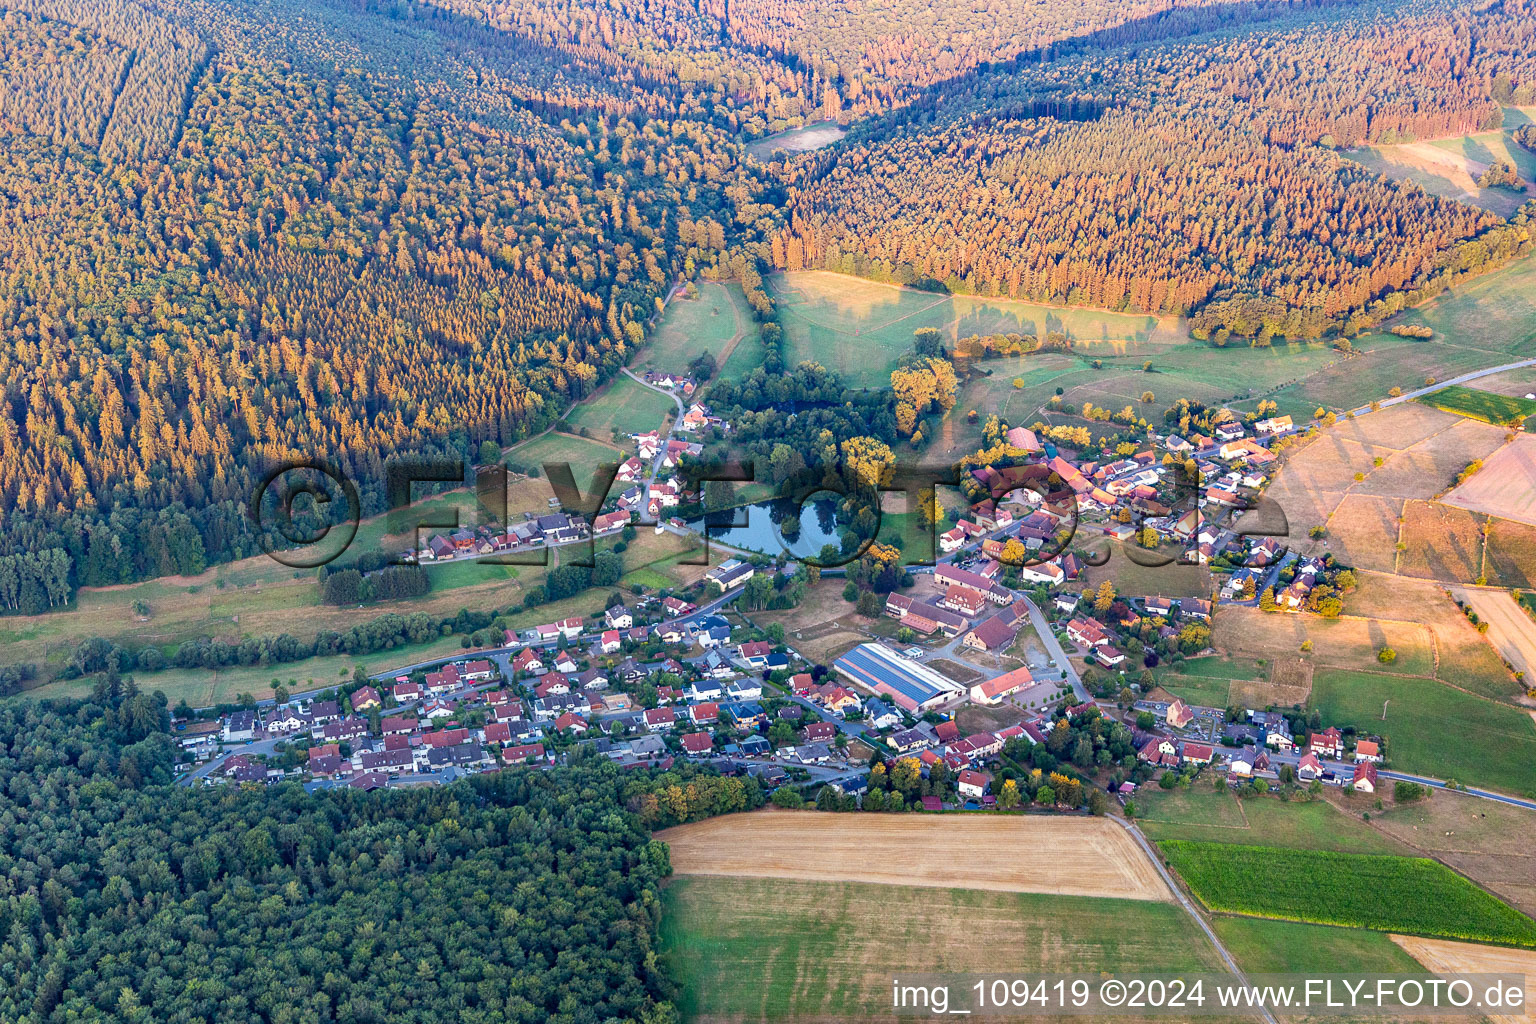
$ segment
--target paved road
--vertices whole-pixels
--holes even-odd
[[[1230,972],[1238,978],[1241,984],[1248,985],[1248,979],[1209,924],[1174,881],[1154,849],[1134,823],[1116,817],[1112,818],[1128,831],[1154,865],[1166,884],[1184,909],[1200,927],[1227,966]],[[1279,1024],[1268,1007],[1260,1005],[1260,1010],[1268,1024]]]
[[[1022,601],[1028,610],[1032,624],[1051,658],[1065,672],[1079,703],[1087,703],[1092,699],[1065,651],[1041,611],[1030,598],[1021,592],[1015,590],[1015,600]]]
[[[1405,393],[1400,396],[1380,400],[1379,405],[1383,408],[1409,401],[1449,386],[1461,384],[1505,371],[1536,365],[1536,357],[1472,372]],[[1369,405],[1350,410],[1357,416],[1368,414],[1373,409]]]
[[[1463,792],[1469,795],[1527,809],[1536,810],[1536,801],[1525,799],[1473,788],[1468,788],[1461,790],[1452,790],[1452,792]],[[1419,783],[1436,789],[1447,789],[1446,784],[1443,780],[1386,770],[1378,771],[1379,777]]]

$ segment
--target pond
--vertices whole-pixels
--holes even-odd
[[[733,546],[773,556],[785,554],[798,558],[818,555],[825,544],[840,546],[842,534],[835,521],[835,503],[830,500],[806,501],[800,514],[798,536],[792,526],[786,539],[782,525],[793,518],[796,506],[789,500],[777,500],[742,506],[689,521],[688,527],[700,532],[708,520],[710,537]],[[745,525],[731,526],[743,521]]]

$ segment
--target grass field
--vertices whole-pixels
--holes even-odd
[[[1121,825],[1104,818],[1062,818],[1041,816],[835,815],[806,812],[762,811],[715,818],[662,831],[656,836],[670,845],[672,865],[678,874],[743,875],[808,880],[835,877],[843,880],[946,888],[955,887],[1160,901],[1172,898],[1152,864]],[[1072,872],[1057,871],[1058,863],[1072,862]],[[1021,847],[1035,851],[1032,857],[1019,857]]]
[[[1412,181],[1431,194],[1481,207],[1507,217],[1514,213],[1529,195],[1504,188],[1483,188],[1476,181],[1492,162],[1506,161],[1514,164],[1522,180],[1530,181],[1536,173],[1536,157],[1513,140],[1513,129],[1529,120],[1518,108],[1506,108],[1503,128],[1497,130],[1431,141],[1361,148],[1347,152],[1348,158],[1375,172],[1394,179]]]
[[[351,676],[358,665],[371,674],[397,666],[448,656],[462,649],[458,636],[448,636],[419,645],[406,645],[366,655],[339,655],[265,666],[238,666],[219,669],[169,669],[157,672],[132,672],[140,690],[164,692],[172,705],[183,699],[196,708],[234,701],[239,693],[249,693],[259,699],[271,696],[273,679],[295,692],[326,687]],[[92,691],[93,678],[54,681],[24,692],[25,700],[86,696]]]
[[[1303,643],[1310,640],[1314,647],[1309,657],[1315,665],[1365,670],[1392,674],[1433,676],[1434,664],[1431,631],[1421,623],[1350,617],[1328,620],[1312,615],[1260,611],[1257,607],[1223,606],[1215,614],[1212,643],[1218,650],[1273,659],[1297,657]],[[1390,666],[1378,663],[1377,651],[1390,646],[1397,654]]]
[[[737,298],[740,294],[740,285],[700,281],[698,299],[688,299],[680,295],[672,299],[636,360],[636,366],[674,373],[685,372],[689,363],[707,351],[719,360],[730,342],[750,321],[738,314]]]
[[[1536,922],[1430,859],[1165,840],[1160,847],[1191,890],[1209,910],[1253,916],[1536,948]]]
[[[1239,800],[1229,792],[1213,792],[1208,785],[1194,785],[1187,789],[1168,791],[1155,788],[1136,794],[1138,822],[1147,836],[1157,842],[1181,840],[1368,854],[1411,854],[1413,849],[1380,833],[1323,800],[1283,802],[1276,798]]]
[[[1328,724],[1354,724],[1357,728],[1386,735],[1392,767],[1524,795],[1536,795],[1536,724],[1526,711],[1463,693],[1431,679],[1390,676],[1378,673],[1320,669],[1314,677],[1313,702]]]
[[[505,457],[509,462],[529,466],[564,463],[569,464],[578,486],[585,495],[591,487],[596,465],[606,463],[623,463],[633,452],[579,436],[551,431],[508,451]]]
[[[826,272],[806,271],[772,276],[766,283],[777,300],[791,363],[810,358],[840,372],[851,386],[885,386],[900,356],[913,349],[913,331],[925,327],[939,328],[947,344],[970,335],[1015,332],[1040,336],[1060,330],[1097,354],[1109,354],[1147,343],[1177,343],[1184,339],[1177,322],[1146,316],[1054,307],[1003,299],[989,299],[916,291]]]
[[[1226,707],[1229,701],[1231,681],[1225,679],[1189,676],[1167,671],[1158,676],[1158,686],[1189,704],[1212,707]]]
[[[1430,406],[1494,424],[1506,425],[1523,424],[1525,419],[1536,413],[1536,402],[1525,398],[1498,394],[1454,384],[1417,399]]]
[[[1527,913],[1536,915],[1536,852],[1531,849],[1530,837],[1536,833],[1536,811],[1451,792],[1435,791],[1431,797],[1412,803],[1394,805],[1384,813],[1372,813],[1370,828],[1412,847],[1421,855],[1431,855]]]
[[[1249,973],[1334,973],[1346,966],[1353,973],[1423,974],[1423,966],[1383,932],[1243,917],[1217,916],[1211,921],[1219,937],[1242,969]]]
[[[790,1020],[855,1022],[890,1019],[891,978],[911,973],[1198,971],[1219,969],[1215,953],[1185,912],[1168,903],[822,881],[797,881],[743,877],[689,877],[672,880],[665,889],[660,937],[661,962],[679,985],[678,1008],[683,1020],[749,1022]]]
[[[575,428],[587,428],[594,437],[628,447],[628,434],[664,429],[669,417],[676,413],[676,406],[671,398],[645,386],[621,373],[601,390],[570,410],[564,418]]]

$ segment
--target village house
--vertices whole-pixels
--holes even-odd
[[[352,692],[350,699],[352,709],[357,712],[364,712],[382,706],[382,700],[377,690],[371,686],[364,686]]]
[[[1172,767],[1178,764],[1177,750],[1173,741],[1163,737],[1152,737],[1146,741],[1138,751],[1137,757],[1144,762],[1156,767]]]
[[[1373,793],[1377,790],[1378,772],[1375,764],[1368,761],[1362,761],[1355,766],[1351,782],[1352,787],[1356,792]]]
[[[958,778],[957,788],[960,795],[977,799],[982,798],[986,793],[990,780],[988,776],[974,770],[966,769],[961,772]]]
[[[1182,745],[1181,752],[1181,758],[1184,763],[1204,765],[1211,762],[1214,755],[1213,748],[1208,744],[1187,742]]]
[[[1094,619],[1083,617],[1071,619],[1066,628],[1067,637],[1076,645],[1086,648],[1092,648],[1109,643],[1109,637],[1101,625]]]
[[[1322,758],[1328,758],[1337,759],[1342,757],[1344,746],[1342,733],[1335,727],[1331,727],[1311,735],[1309,743],[1310,749]]]

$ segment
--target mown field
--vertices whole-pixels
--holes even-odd
[[[1136,794],[1137,820],[1144,833],[1156,842],[1189,841],[1369,854],[1412,854],[1410,847],[1381,833],[1323,800],[1284,802],[1276,798],[1239,799],[1228,791],[1215,792],[1206,784],[1195,784],[1188,788],[1170,791],[1152,788]]]
[[[1160,844],[1168,860],[1208,910],[1253,916],[1536,948],[1536,922],[1430,859],[1166,840]]]
[[[1347,969],[1350,973],[1421,974],[1425,968],[1381,931],[1333,927],[1287,921],[1217,915],[1211,922],[1220,939],[1244,971],[1253,974],[1276,973],[1333,973]]]
[[[671,398],[643,385],[622,373],[595,395],[570,410],[565,419],[573,428],[589,430],[599,440],[610,440],[627,449],[630,443],[628,435],[653,430],[664,431],[669,417],[676,414],[676,406]]]
[[[1184,911],[1170,903],[853,883],[729,877],[690,877],[673,879],[665,889],[660,939],[662,963],[679,985],[678,1008],[684,1021],[888,1020],[891,979],[909,973],[1164,971],[1219,969],[1215,953]]]
[[[1098,355],[1124,351],[1136,346],[1183,342],[1185,334],[1174,320],[1141,315],[1055,307],[1003,299],[991,299],[918,291],[820,271],[806,271],[774,275],[766,281],[769,289],[776,298],[791,360],[814,359],[839,371],[852,386],[885,386],[900,356],[913,348],[913,331],[928,326],[939,330],[947,344],[967,336],[1015,332],[1040,336],[1059,330]],[[1018,360],[999,360],[997,365],[1010,364]]]
[[[1315,673],[1312,703],[1330,724],[1353,724],[1359,729],[1386,735],[1393,768],[1524,795],[1536,795],[1536,724],[1525,710],[1465,693],[1430,679],[1321,668]]]
[[[619,464],[635,453],[629,448],[622,449],[605,443],[575,435],[551,431],[507,451],[504,456],[509,463],[532,467],[563,463],[570,466],[577,485],[585,495],[591,486],[597,465],[606,463]]]
[[[700,281],[698,299],[688,299],[680,294],[671,300],[644,348],[639,353],[634,366],[676,373],[686,372],[687,365],[701,354],[708,352],[720,361],[730,341],[751,321],[738,313],[738,299],[742,302],[739,285]]]
[[[1490,423],[1502,425],[1520,423],[1536,412],[1536,402],[1525,398],[1479,390],[1460,385],[1452,385],[1423,396],[1417,400],[1438,409],[1467,416]]]

